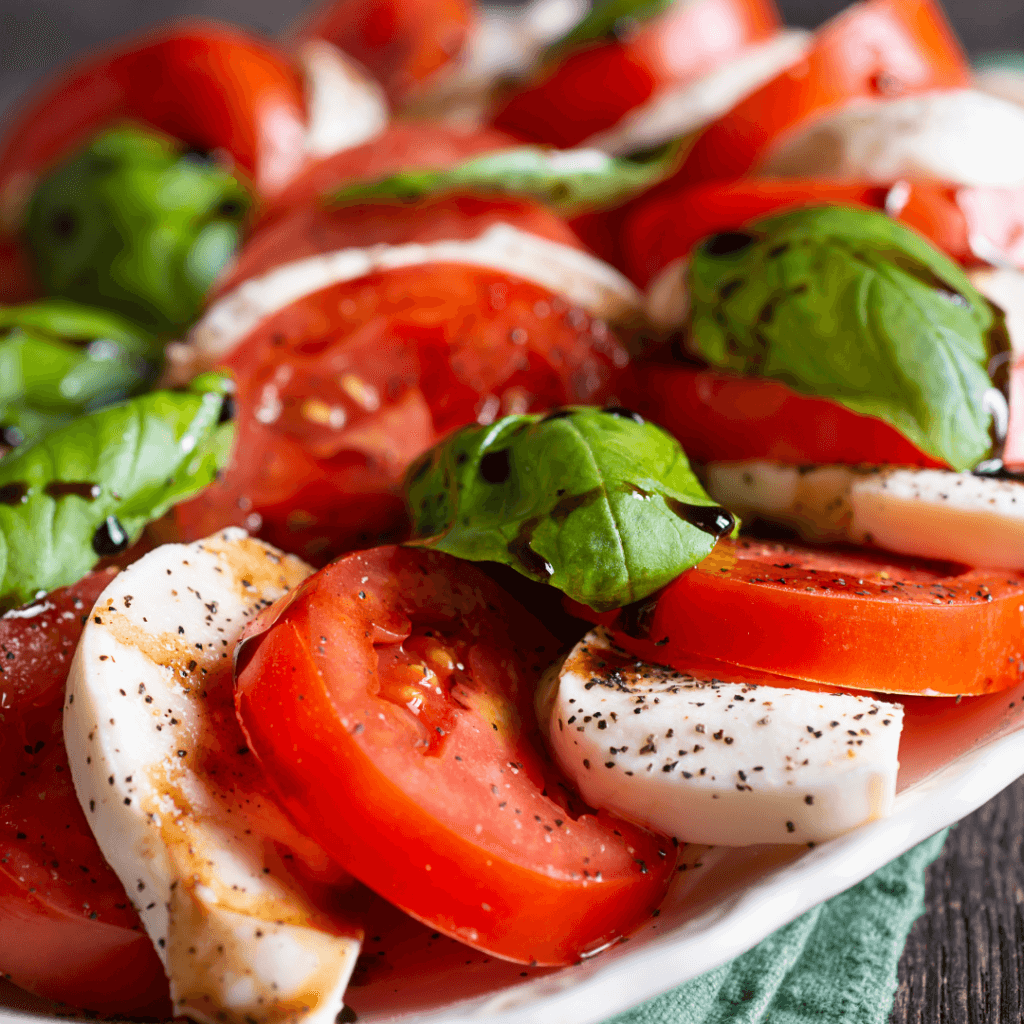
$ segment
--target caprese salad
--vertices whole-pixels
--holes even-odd
[[[171,25],[87,56],[25,101],[0,144],[0,977],[77,1010],[236,1024],[332,1023],[383,914],[402,914],[485,955],[532,967],[571,965],[627,938],[657,913],[690,844],[815,846],[893,811],[906,695],[970,699],[1024,682],[1024,391],[1020,107],[973,87],[969,66],[931,0],[862,0],[813,34],[785,30],[766,0],[603,0],[591,9],[539,0],[513,18],[449,0],[333,0],[274,43],[212,22]]]

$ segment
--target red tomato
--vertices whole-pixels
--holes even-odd
[[[100,853],[74,791],[63,742],[62,711],[67,672],[86,614],[114,574],[110,570],[91,574],[76,585],[53,592],[37,605],[39,613],[0,619],[0,650],[6,655],[0,666],[0,958],[4,977],[39,996],[106,1013],[146,1013],[166,1019],[171,1010],[163,968],[121,884]]]
[[[736,178],[752,169],[784,134],[853,100],[884,99],[932,89],[952,88],[970,85],[970,68],[939,7],[931,0],[871,0],[848,8],[818,31],[812,50],[803,59],[743,100],[700,135],[677,177],[688,184],[710,179]]]
[[[453,428],[475,421],[489,422],[501,415],[578,402],[600,403],[609,397],[627,354],[605,326],[538,286],[482,269],[448,264],[428,264],[372,275],[324,289],[265,319],[227,361],[238,381],[236,456],[222,480],[176,510],[176,519],[188,538],[200,538],[231,522],[248,526],[279,546],[320,562],[340,551],[402,536],[406,527],[400,484],[409,463]]]
[[[236,697],[240,722],[272,785],[298,825],[363,882],[412,915],[467,944],[516,961],[564,965],[634,929],[649,917],[665,892],[675,861],[672,843],[581,805],[544,754],[533,710],[533,687],[560,647],[543,626],[473,565],[442,554],[395,547],[349,555],[313,577],[253,630],[239,652]]]
[[[223,294],[249,278],[257,277],[284,263],[347,248],[431,242],[448,239],[471,239],[498,223],[508,223],[523,231],[582,250],[583,245],[564,221],[542,206],[525,199],[442,197],[417,204],[378,203],[329,209],[312,202],[298,207],[261,228],[246,242],[229,276],[217,285],[214,294]]]
[[[515,145],[515,141],[503,133],[490,129],[467,129],[450,125],[427,123],[393,123],[380,135],[362,145],[347,149],[313,163],[280,194],[274,198],[264,216],[265,222],[292,208],[313,204],[348,183],[372,180],[408,170],[449,167],[476,156]]]
[[[638,198],[624,217],[621,238],[630,277],[643,286],[672,261],[689,254],[696,243],[709,235],[737,228],[769,214],[800,206],[831,203],[882,208],[889,189],[883,186],[826,181],[818,179],[758,179],[754,178],[725,183],[712,182],[681,189],[678,184]]]
[[[621,387],[626,404],[665,428],[677,438],[689,457],[702,462],[765,459],[791,464],[869,463],[947,467],[924,453],[883,420],[855,413],[830,399],[801,395],[781,382],[760,378],[748,378],[703,368],[670,363],[648,362],[631,367]]]
[[[598,42],[571,53],[538,83],[514,93],[493,119],[496,126],[526,140],[571,147],[618,122],[626,114],[666,85],[684,83],[712,70],[745,47],[771,35],[779,26],[778,12],[771,0],[697,0],[691,3],[673,3],[665,13],[634,30],[624,41]]]
[[[1024,599],[1024,577],[1015,571],[983,570],[862,550],[816,549],[796,544],[721,540],[708,558],[676,579],[653,600],[618,612],[611,625],[617,642],[636,655],[663,664],[684,666],[687,658],[698,655],[765,672],[844,687],[877,691],[947,695],[989,693],[1024,681],[1020,607]]]
[[[262,194],[272,194],[284,186],[304,163],[305,106],[301,81],[285,56],[268,44],[236,28],[214,22],[192,21],[161,28],[84,57],[34,93],[8,127],[0,152],[0,219],[10,230],[17,227],[37,177],[86,144],[99,130],[124,120],[140,121],[201,150],[226,150]]]
[[[300,39],[321,38],[334,44],[358,60],[384,87],[392,102],[399,102],[418,85],[440,69],[461,51],[476,19],[472,0],[327,0],[301,22],[297,34]]]

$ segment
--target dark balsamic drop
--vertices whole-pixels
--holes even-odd
[[[74,236],[77,230],[77,220],[73,211],[66,209],[60,209],[55,211],[51,220],[51,229],[55,237],[62,241],[68,241]]]
[[[649,639],[653,623],[654,613],[658,603],[656,598],[650,598],[625,606],[621,609],[614,623],[613,628],[635,639]]]
[[[643,425],[645,421],[641,415],[629,409],[619,406],[609,406],[602,410],[605,414],[629,420],[639,425]]]
[[[0,504],[13,506],[26,502],[29,489],[28,485],[22,482],[15,482],[0,486]]]
[[[99,497],[102,489],[97,485],[90,482],[74,482],[53,481],[44,488],[44,494],[56,500],[68,496],[76,496],[88,501],[92,501]]]
[[[605,490],[601,487],[596,487],[580,494],[564,495],[551,510],[549,514],[552,519],[560,525],[574,512],[589,505],[602,496]]]
[[[423,478],[432,466],[432,459],[429,453],[427,455],[421,456],[418,462],[413,465],[409,478],[411,483],[417,483]]]
[[[665,495],[666,506],[675,514],[698,529],[717,538],[725,535],[732,531],[735,526],[735,520],[731,513],[721,507],[689,504]]]
[[[528,575],[546,581],[555,573],[552,565],[531,547],[531,541],[535,530],[540,521],[540,517],[535,517],[523,522],[516,537],[507,546],[508,552],[522,567]]]
[[[757,240],[755,236],[745,232],[732,231],[719,233],[709,237],[701,246],[703,252],[707,255],[714,257],[726,256],[738,253],[749,247]]]
[[[0,427],[0,440],[5,445],[11,448],[16,448],[25,441],[24,432],[16,426],[12,425],[4,425]]]
[[[509,477],[511,470],[509,449],[505,448],[493,452],[489,452],[482,457],[479,464],[479,472],[485,481],[492,484],[504,483]]]
[[[232,395],[228,394],[223,397],[218,418],[218,424],[229,422],[234,420],[237,414],[236,401]]]
[[[550,411],[541,418],[540,423],[555,420],[569,418],[573,416],[576,410],[569,408],[557,408]]]
[[[117,555],[129,548],[129,540],[128,536],[118,519],[114,516],[108,516],[95,532],[92,539],[92,547],[95,553],[102,557]]]

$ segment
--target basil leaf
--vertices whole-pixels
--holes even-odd
[[[251,201],[240,183],[217,163],[149,130],[124,126],[98,135],[83,151],[58,167],[38,185],[28,207],[25,235],[39,278],[48,293],[117,311],[156,334],[174,334],[195,320],[210,284],[234,254]]]
[[[544,63],[552,63],[561,60],[570,52],[588,43],[597,42],[621,36],[637,23],[654,18],[670,8],[674,2],[685,2],[685,0],[597,0],[585,17],[563,36],[547,47],[543,59]]]
[[[78,305],[61,299],[48,299],[33,304],[0,308],[0,419],[6,440],[15,444],[33,441],[43,433],[79,415],[145,391],[154,381],[160,368],[161,348],[155,339],[111,312]]]
[[[219,381],[205,393],[157,391],[83,417],[0,460],[0,606],[18,605],[39,592],[74,583],[104,556],[119,553],[136,541],[146,523],[163,515],[173,505],[195,494],[213,480],[216,472],[226,464],[232,433],[231,424],[220,422],[226,399]]]
[[[450,168],[407,171],[378,180],[349,186],[328,198],[329,204],[338,205],[394,200],[413,201],[430,196],[450,193],[530,196],[568,214],[613,207],[648,189],[674,172],[680,156],[679,142],[673,142],[644,153],[626,157],[613,157],[593,149],[556,150],[527,146],[493,152]]]
[[[978,292],[961,269],[908,228],[879,212],[841,207],[817,207],[793,211],[706,239],[693,252],[689,274],[691,317],[688,344],[694,352],[714,366],[744,374],[778,379],[801,393],[830,398],[853,411],[885,420],[923,451],[960,471],[970,468],[988,456],[992,448],[985,394],[993,385],[986,368],[991,357],[1008,347],[1003,315]]]
[[[502,562],[530,578],[549,583],[598,611],[616,608],[649,595],[704,558],[720,536],[734,529],[735,518],[712,502],[695,477],[679,444],[664,430],[625,410],[569,407],[543,415],[509,416],[488,427],[467,427],[451,435],[414,464],[406,479],[406,495],[413,522],[412,545],[439,550],[468,560]]]

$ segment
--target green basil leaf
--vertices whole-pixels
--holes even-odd
[[[158,391],[85,416],[0,460],[0,606],[18,605],[40,592],[75,582],[104,556],[119,553],[136,540],[146,524],[208,485],[227,461],[232,432],[231,423],[221,422],[226,399],[220,383],[202,393]]]
[[[569,407],[546,414],[509,416],[488,427],[471,426],[455,432],[415,463],[406,478],[406,495],[413,523],[413,545],[447,552],[463,559],[500,562],[535,580],[548,583],[598,611],[619,607],[649,595],[707,556],[718,538],[734,529],[735,518],[712,502],[691,470],[682,448],[666,431],[625,410]]]
[[[597,0],[585,17],[563,36],[547,47],[543,59],[544,63],[553,63],[562,59],[570,52],[587,44],[621,36],[637,23],[654,18],[668,9],[676,2],[686,2],[686,0]]]
[[[689,347],[714,366],[747,375],[774,378],[802,393],[829,398],[858,413],[883,419],[925,452],[959,470],[971,468],[990,454],[992,447],[986,392],[994,386],[987,371],[990,358],[1008,347],[1003,315],[974,288],[962,269],[905,226],[879,212],[844,207],[815,207],[790,212],[705,239],[693,252],[689,274],[691,309]]]
[[[674,172],[680,156],[679,142],[673,142],[644,153],[625,157],[612,157],[595,149],[556,150],[527,146],[493,152],[450,168],[407,171],[378,180],[351,185],[329,197],[328,202],[335,205],[385,201],[415,201],[426,197],[453,193],[517,195],[535,198],[571,215],[620,205],[633,196],[645,191]]]
[[[115,314],[59,299],[49,299],[27,305],[0,308],[0,420],[8,443],[33,442],[39,435],[81,414],[130,397],[150,388],[160,369],[161,347],[154,338]]]
[[[239,182],[220,165],[150,130],[126,126],[102,133],[77,155],[66,161],[40,182],[28,206],[25,236],[40,279],[48,293],[117,311],[156,334],[175,334],[194,320],[212,282],[236,250],[251,200]]]

